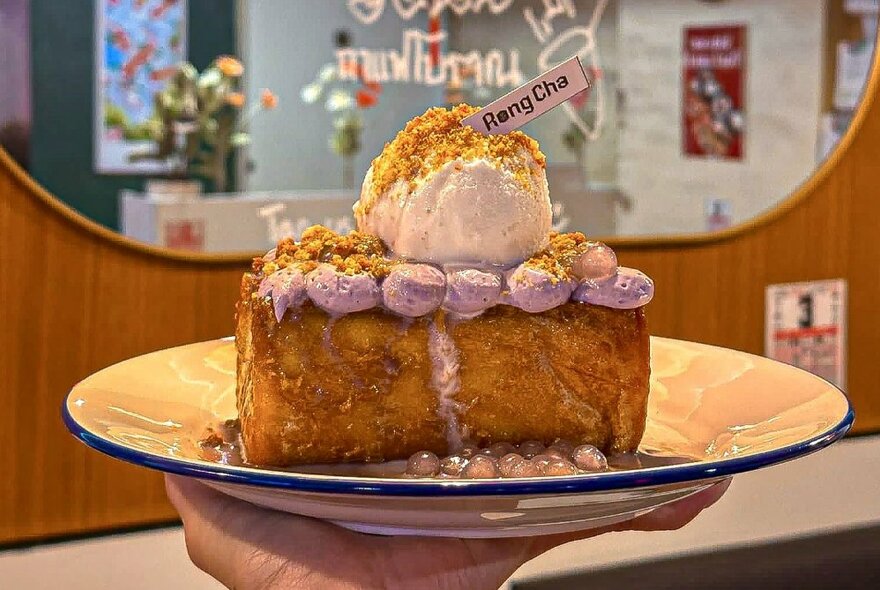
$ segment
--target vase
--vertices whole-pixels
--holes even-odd
[[[342,157],[342,166],[343,188],[347,190],[353,190],[355,186],[354,165],[354,155],[346,155]]]

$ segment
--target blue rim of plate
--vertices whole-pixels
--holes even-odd
[[[400,480],[376,478],[335,476],[276,471],[254,467],[241,467],[164,457],[128,447],[93,434],[78,423],[69,412],[67,396],[62,406],[63,421],[72,434],[89,447],[120,460],[168,473],[225,483],[309,492],[390,496],[430,497],[562,494],[606,491],[664,485],[722,478],[802,457],[824,448],[843,437],[853,424],[854,412],[849,399],[838,389],[847,404],[847,412],[841,421],[823,433],[798,443],[752,455],[700,462],[653,467],[628,471],[607,472],[566,477],[500,480]]]

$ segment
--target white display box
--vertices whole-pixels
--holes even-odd
[[[263,251],[271,248],[278,239],[287,236],[297,237],[309,225],[320,224],[345,232],[353,228],[352,206],[358,195],[349,191],[302,191],[196,195],[145,194],[127,190],[120,193],[120,231],[126,236],[151,244],[177,249],[217,253]]]

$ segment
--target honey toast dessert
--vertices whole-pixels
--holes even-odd
[[[420,450],[448,456],[465,446],[540,441],[547,445],[560,438],[614,453],[635,451],[644,431],[649,383],[649,339],[643,307],[653,298],[653,281],[637,270],[620,266],[612,249],[577,232],[554,233],[544,157],[535,141],[520,131],[490,137],[460,123],[477,109],[461,104],[453,109],[434,108],[410,122],[371,164],[354,210],[358,230],[343,236],[318,225],[305,230],[298,241],[283,239],[243,276],[237,312],[237,400],[244,450],[248,463],[272,466],[405,459]]]

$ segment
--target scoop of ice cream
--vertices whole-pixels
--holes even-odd
[[[365,178],[360,199],[353,207],[359,230],[379,236],[397,256],[443,264],[459,263],[463,264],[513,266],[546,246],[552,222],[552,212],[545,171],[545,160],[535,141],[518,131],[490,137],[459,122],[477,109],[461,105],[451,110],[433,109],[409,123],[374,161]]]
[[[632,309],[640,307],[648,303],[652,299],[654,291],[654,285],[652,280],[644,274],[637,270],[620,266],[614,280],[599,283],[589,280],[583,280],[573,294],[573,300],[618,309]]]
[[[366,273],[346,274],[339,271],[330,264],[320,264],[317,268],[308,274],[306,278],[306,287],[308,295],[314,304],[328,312],[337,313],[350,313],[369,309],[378,305],[382,298],[381,291],[374,277]]]
[[[276,319],[279,323],[287,309],[298,307],[304,303],[307,297],[305,278],[302,272],[294,267],[285,267],[262,279],[258,289],[258,295],[262,297],[271,296]]]
[[[501,276],[496,273],[483,271],[476,269],[464,269],[447,273],[446,293],[443,305],[444,309],[458,314],[467,315],[478,313],[495,305],[499,301],[502,288]]]
[[[522,264],[507,275],[507,302],[512,305],[530,313],[540,313],[564,304],[570,297],[574,288],[574,284],[571,280],[560,279],[541,269],[533,268],[526,264]]]
[[[443,301],[446,283],[444,274],[433,266],[422,264],[402,264],[395,266],[383,282],[382,291],[383,301],[387,309],[408,317],[417,317],[425,315],[437,309]]]

